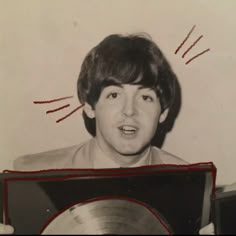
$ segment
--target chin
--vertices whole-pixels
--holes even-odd
[[[120,151],[118,152],[122,155],[127,156],[132,156],[140,154],[146,150],[147,146],[135,147],[134,146],[132,147],[133,146],[125,147],[123,145],[123,147],[119,149]]]

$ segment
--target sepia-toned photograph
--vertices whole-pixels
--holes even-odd
[[[236,17],[234,13],[235,1],[204,0],[120,0],[49,0],[0,0],[0,85],[1,89],[0,158],[0,234],[169,234],[235,234],[234,217],[236,210],[235,140],[236,100],[235,90],[236,36]]]

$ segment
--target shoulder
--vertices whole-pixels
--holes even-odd
[[[14,170],[23,171],[33,171],[49,169],[55,169],[66,168],[68,165],[68,163],[72,163],[73,158],[75,154],[80,148],[83,144],[78,144],[80,145],[75,145],[58,149],[42,152],[34,154],[30,154],[18,157],[13,162],[13,166]]]
[[[169,164],[182,165],[186,165],[190,164],[186,161],[166,151],[165,151],[153,146],[152,148],[153,152],[153,164],[159,164],[158,162],[162,163],[163,164]]]

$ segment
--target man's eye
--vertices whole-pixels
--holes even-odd
[[[107,98],[114,99],[118,97],[118,93],[114,92],[113,92],[109,94],[108,93]]]
[[[149,102],[153,102],[153,98],[150,96],[146,95],[142,95],[143,100]]]

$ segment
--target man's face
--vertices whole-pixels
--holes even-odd
[[[160,116],[161,116],[161,106],[159,100],[154,90],[148,88],[144,88],[139,85],[124,84],[120,86],[115,85],[109,86],[104,88],[94,109],[92,112],[92,116],[96,118],[96,138],[99,145],[103,150],[110,154],[129,155],[135,155],[148,146],[156,131]]]

